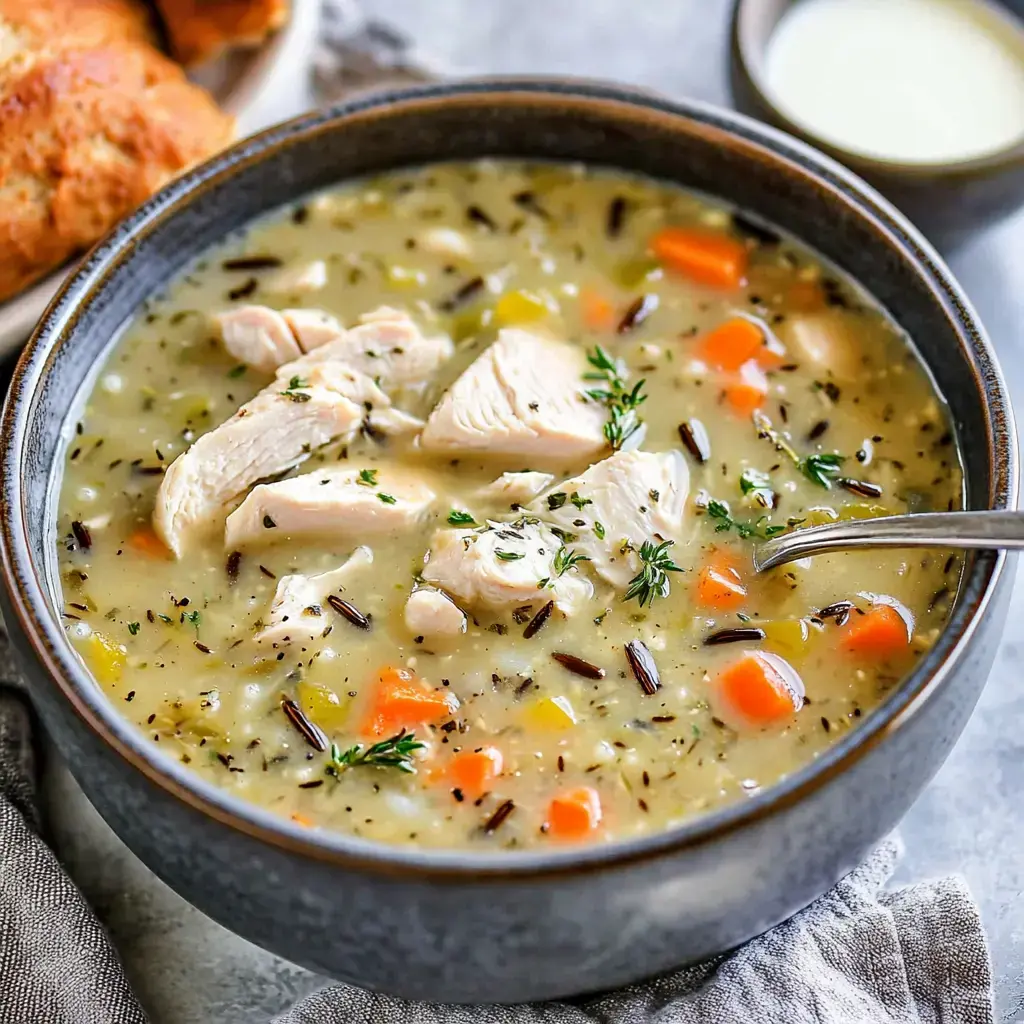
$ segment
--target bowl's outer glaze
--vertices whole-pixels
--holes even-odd
[[[950,626],[917,670],[865,723],[810,766],[763,794],[662,835],[615,845],[493,857],[377,846],[340,835],[309,832],[227,796],[164,756],[112,708],[63,638],[54,554],[55,480],[73,424],[73,401],[126,317],[197,252],[269,208],[346,177],[426,161],[502,155],[589,161],[644,172],[727,198],[804,238],[875,293],[917,341],[950,405],[968,464],[969,504],[1005,508],[1015,502],[1017,473],[1012,420],[1001,376],[969,306],[930,249],[877,197],[836,165],[771,129],[702,106],[673,104],[603,86],[515,80],[420,88],[401,97],[370,98],[281,127],[244,144],[164,191],[97,248],[52,307],[21,362],[4,414],[2,537],[6,619],[45,721],[83,789],[123,840],[166,882],[225,926],[293,961],[344,980],[409,996],[446,1001],[524,1001],[595,991],[726,950],[795,913],[844,874],[894,825],[942,762],[970,714],[990,666],[1008,599],[1007,557],[988,552],[974,558]]]
[[[730,83],[733,100],[739,110],[804,140],[848,166],[886,196],[943,250],[949,253],[984,228],[1004,218],[1024,204],[1024,141],[1000,153],[956,164],[928,166],[887,162],[845,151],[821,139],[791,120],[766,92],[763,71],[764,52],[776,24],[795,0],[735,0],[732,20],[730,48]],[[1024,18],[1023,0],[988,0],[995,8],[999,3]],[[1008,31],[1016,30],[1012,13],[999,11],[1008,23]]]

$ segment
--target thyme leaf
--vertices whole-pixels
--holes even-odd
[[[708,497],[705,507],[708,517],[716,522],[715,528],[716,532],[727,532],[734,529],[742,539],[768,539],[785,530],[786,526],[767,524],[769,516],[762,516],[753,524],[733,519],[728,503]]]
[[[393,505],[397,503],[397,499],[392,495],[381,492],[377,492],[377,497],[381,502],[389,505]]]
[[[378,471],[375,469],[360,469],[357,482],[361,486],[377,486],[377,477]]]
[[[670,592],[669,572],[682,572],[681,568],[673,562],[668,553],[674,542],[670,540],[657,545],[650,541],[643,541],[638,553],[642,566],[641,570],[630,582],[623,599],[625,602],[637,597],[640,607],[652,605],[656,597],[667,597]]]
[[[476,525],[476,521],[472,515],[465,511],[455,509],[451,509],[447,517],[447,521],[450,525],[457,526],[472,526]]]
[[[613,359],[601,346],[595,346],[594,351],[587,351],[587,361],[595,370],[584,375],[584,380],[599,381],[605,384],[604,388],[586,389],[587,396],[606,405],[609,418],[603,428],[605,437],[613,450],[620,450],[629,438],[639,431],[643,422],[637,411],[647,397],[642,392],[645,381],[640,379],[631,390],[626,385],[627,370],[622,362]]]
[[[345,770],[353,767],[366,766],[385,768],[392,767],[410,775],[417,772],[413,755],[416,750],[424,748],[424,744],[418,741],[414,733],[407,733],[404,729],[393,736],[366,747],[362,744],[358,743],[343,751],[333,742],[330,748],[330,757],[325,770],[329,774],[339,777]]]
[[[590,561],[590,557],[569,550],[564,544],[556,553],[554,559],[553,566],[556,576],[561,576],[582,561]]]
[[[524,557],[524,553],[520,552],[508,551],[500,549],[496,549],[495,554],[498,559],[504,561],[513,561],[522,559]]]
[[[309,387],[308,381],[298,376],[294,376],[290,378],[287,388],[279,393],[292,401],[301,402],[305,402],[311,399],[311,395],[302,390]]]

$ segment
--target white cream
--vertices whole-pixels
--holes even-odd
[[[766,84],[773,101],[795,122],[811,133],[839,147],[884,160],[920,163],[942,163],[965,160],[996,152],[1024,138],[1024,33],[1015,33],[1009,24],[977,0],[800,0],[782,17],[769,42],[766,55]]]

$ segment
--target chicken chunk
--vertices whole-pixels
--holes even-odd
[[[297,536],[326,535],[363,539],[414,528],[435,499],[435,494],[422,478],[409,473],[382,473],[372,484],[360,477],[361,470],[331,466],[285,480],[256,486],[237,509],[226,518],[225,543],[228,549],[268,543]]]
[[[275,310],[259,305],[247,305],[215,315],[214,319],[219,329],[225,349],[240,362],[262,372],[273,373],[280,366],[300,356],[302,351],[285,317]]]
[[[284,309],[281,314],[294,334],[302,353],[307,353],[337,339],[346,331],[337,319],[324,311],[316,309]]]
[[[524,471],[520,472],[506,472],[491,483],[480,489],[479,494],[484,499],[514,503],[527,503],[547,488],[555,478],[552,474],[535,471]]]
[[[501,330],[496,341],[453,384],[430,415],[420,442],[426,451],[485,451],[489,453],[543,459],[580,459],[596,455],[607,446],[603,431],[606,415],[603,406],[585,397],[582,388],[586,364],[583,351],[554,339],[514,327]]]
[[[579,476],[559,484],[554,494],[561,496],[562,506],[545,511],[545,518],[579,536],[570,547],[590,558],[592,567],[607,581],[617,587],[625,587],[641,567],[635,551],[622,552],[623,540],[638,550],[644,540],[672,540],[678,545],[685,543],[693,532],[686,529],[685,506],[689,489],[689,472],[682,454],[677,451],[654,453],[635,450],[617,453],[595,464]],[[577,526],[578,520],[586,520],[587,526]]]
[[[317,575],[298,574],[285,576],[279,580],[263,627],[255,638],[257,643],[279,647],[294,642],[307,642],[322,635],[331,622],[324,605],[328,596],[343,593],[356,577],[373,563],[373,552],[369,547],[361,546],[356,548],[345,563],[336,569]]]
[[[419,394],[429,385],[442,365],[453,355],[454,347],[450,338],[443,335],[426,337],[406,313],[385,306],[360,317],[360,323],[334,339],[314,348],[296,362],[292,372],[300,374],[316,365],[332,362],[362,373],[376,382],[388,394],[402,393]]]
[[[311,381],[302,390],[283,395],[280,383],[263,390],[228,420],[201,437],[172,463],[161,481],[153,517],[154,529],[170,550],[180,558],[194,534],[213,525],[226,506],[258,480],[285,472],[304,460],[311,451],[335,439],[353,435],[364,420],[365,407],[347,395],[319,381]]]
[[[861,360],[861,349],[851,314],[843,310],[830,308],[816,313],[790,314],[777,328],[778,336],[796,360],[807,360],[816,370],[842,382],[852,382],[860,379],[864,369]]]
[[[411,594],[406,604],[404,615],[406,627],[415,635],[426,637],[451,637],[465,633],[467,626],[466,616],[449,597],[440,591],[429,588],[421,588]]]
[[[543,599],[553,599],[559,609],[568,614],[580,607],[594,593],[591,584],[573,569],[559,576],[554,567],[554,559],[561,546],[560,541],[548,528],[536,523],[511,524],[491,522],[485,530],[457,529],[438,530],[434,535],[422,574],[424,580],[437,586],[451,596],[473,605],[498,610]]]

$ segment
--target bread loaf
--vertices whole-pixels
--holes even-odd
[[[259,45],[271,31],[281,27],[287,19],[290,0],[156,0],[156,5],[164,21],[172,55],[185,65],[192,66],[214,58],[230,47]]]
[[[0,0],[0,301],[11,296],[94,243],[109,228],[180,171],[224,147],[231,140],[235,126],[206,93],[189,83],[180,67],[154,48],[146,8],[129,0]]]

